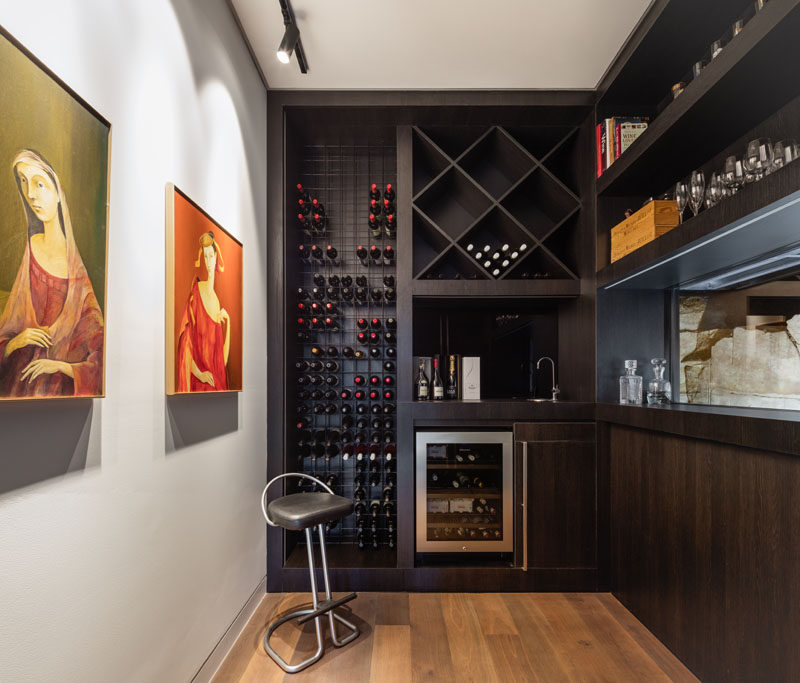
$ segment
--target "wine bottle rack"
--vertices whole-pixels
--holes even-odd
[[[388,474],[396,483],[396,458],[387,466],[383,438],[387,431],[397,436],[397,357],[387,357],[388,349],[396,349],[396,339],[390,343],[384,339],[387,318],[397,319],[396,301],[385,299],[385,276],[396,277],[396,262],[373,261],[368,255],[366,265],[355,255],[358,245],[396,248],[396,239],[388,237],[385,231],[376,238],[368,226],[369,189],[373,182],[382,190],[387,183],[396,184],[396,147],[394,143],[366,144],[309,144],[296,147],[297,177],[286,178],[291,184],[300,183],[312,198],[318,198],[324,205],[327,219],[326,234],[306,236],[292,211],[287,211],[287,232],[295,244],[316,245],[324,249],[330,244],[337,249],[338,266],[327,259],[321,262],[294,257],[292,285],[310,291],[315,285],[314,274],[323,275],[327,288],[331,276],[351,276],[355,282],[361,275],[367,279],[367,302],[341,301],[341,283],[338,298],[326,296],[320,303],[332,302],[337,308],[338,331],[312,329],[307,340],[297,338],[289,355],[290,379],[290,423],[307,417],[310,434],[323,429],[328,436],[335,430],[340,434],[364,432],[368,447],[374,434],[381,434],[381,457],[377,461],[378,486],[370,487],[371,461],[365,460],[364,480],[365,528],[369,548],[372,542],[370,527],[373,521],[369,508],[371,499],[382,500]],[[324,371],[315,374],[336,376],[336,399],[320,401],[336,406],[334,414],[294,413],[302,405],[309,407],[316,401],[298,398],[299,391],[315,388],[297,385],[297,377],[310,373],[295,371],[295,362],[312,359],[311,349],[316,346],[324,349],[336,347],[338,368],[334,373]],[[307,473],[325,482],[331,474],[336,476],[335,493],[353,499],[355,493],[356,457],[343,459],[344,442],[337,442],[338,453],[329,459],[300,457],[298,439],[302,432],[293,423],[286,438],[286,460],[297,471]],[[373,376],[380,378],[380,391],[390,390],[395,394],[391,400],[344,400],[340,393],[345,389],[355,392],[354,378],[359,375],[367,379]],[[354,512],[327,531],[326,539],[331,544],[355,544],[358,533],[358,518]],[[384,553],[389,546],[390,529],[396,539],[396,508],[388,518],[382,507],[376,519],[378,546]],[[357,342],[358,318],[381,320],[380,344],[362,345]],[[350,359],[342,357],[342,348],[349,347],[365,351],[364,359]],[[298,300],[291,290],[287,296],[290,322],[297,318],[294,308]],[[372,422],[375,417],[391,421],[391,429],[373,429]],[[350,405],[353,427],[344,427],[342,408]],[[382,293],[380,301],[373,300],[369,293],[374,287]],[[386,372],[383,364],[388,360],[395,364],[395,371]],[[366,418],[367,426],[361,430],[355,424],[360,417]],[[358,405],[366,406],[367,412],[362,416],[355,412]],[[380,349],[379,358],[370,357],[370,348]],[[370,410],[375,405],[381,406],[381,412],[375,416]],[[394,380],[392,387],[382,384],[388,376]],[[397,505],[396,484],[392,493],[392,504]],[[304,490],[302,483],[293,491]],[[331,388],[323,383],[322,391]],[[295,197],[291,190],[286,197]]]
[[[412,158],[413,188],[412,213],[413,244],[412,265],[414,279],[472,279],[548,279],[576,281],[581,277],[576,243],[581,202],[575,159],[578,127],[552,125],[511,128],[463,126],[437,127],[412,127]],[[528,248],[496,276],[473,257],[468,245],[477,249],[488,243],[494,250],[506,243],[512,251],[523,244]]]

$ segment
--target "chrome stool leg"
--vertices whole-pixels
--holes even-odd
[[[349,643],[359,636],[360,632],[356,625],[355,625],[336,614],[332,608],[328,613],[329,619],[332,643],[337,647],[341,647]],[[329,579],[327,562],[324,532],[324,525],[320,524],[318,528],[320,541],[321,559],[326,598],[330,602],[332,598]],[[335,622],[338,621],[351,630],[351,633],[342,640],[338,639]]]
[[[272,659],[285,671],[289,673],[297,673],[319,660],[324,655],[324,644],[321,626],[321,617],[314,618],[318,648],[314,655],[296,665],[290,665],[270,646],[269,641],[272,634],[280,625],[298,617],[315,612],[319,607],[313,553],[313,548],[311,527],[305,529],[306,535],[311,589],[313,608],[300,610],[288,614],[269,626],[264,638],[264,645],[265,649]],[[326,586],[327,588],[327,569],[325,571]]]

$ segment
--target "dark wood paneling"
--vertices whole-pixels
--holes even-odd
[[[594,442],[528,442],[528,565],[535,568],[556,567],[567,568],[596,567],[596,463]]]
[[[791,456],[611,425],[609,437],[611,517],[614,591],[618,598],[704,681],[792,681],[800,679],[800,650],[795,646],[800,636],[800,487],[800,460]]]
[[[602,421],[695,438],[795,455],[800,455],[800,417],[796,411],[675,404],[667,406],[625,406],[611,403],[597,405],[597,419]]]

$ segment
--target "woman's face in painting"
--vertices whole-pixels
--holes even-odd
[[[217,258],[216,251],[213,245],[208,246],[203,248],[204,259],[207,271],[210,277],[213,274],[216,267]]]
[[[42,222],[46,223],[55,219],[57,215],[59,202],[58,193],[54,184],[45,171],[36,166],[21,162],[16,165],[15,171],[18,177],[20,189],[25,199],[33,212]]]

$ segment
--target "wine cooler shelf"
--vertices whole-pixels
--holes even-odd
[[[396,149],[392,146],[312,146],[303,147],[297,175],[287,193],[288,201],[295,202],[296,212],[287,219],[287,234],[294,237],[292,286],[287,293],[287,304],[295,325],[295,345],[288,358],[295,370],[289,393],[294,425],[287,442],[286,466],[324,481],[335,493],[353,500],[354,510],[350,516],[327,525],[327,542],[354,546],[366,553],[394,551],[396,540],[396,377],[397,312],[396,305]],[[303,479],[294,491],[314,490]]]
[[[577,127],[551,126],[511,129],[496,126],[485,128],[466,127],[412,128],[413,184],[412,216],[413,244],[412,265],[414,279],[529,280],[551,279],[574,280],[579,279],[576,244],[581,204],[574,162],[578,136]]]

